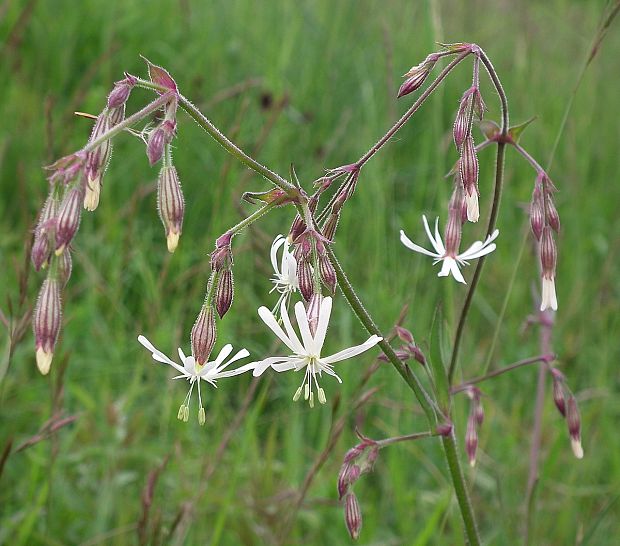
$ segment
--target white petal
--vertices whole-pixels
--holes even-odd
[[[428,221],[425,215],[423,215],[423,223],[425,231],[433,247],[438,255],[443,255],[445,251],[441,242],[438,232],[437,228],[438,218],[436,220],[436,231],[438,239],[436,240],[431,231],[429,226]]]
[[[239,375],[241,374],[255,369],[256,362],[252,362],[239,367],[235,369],[221,372],[219,371],[214,375],[212,379],[217,379]],[[202,378],[206,380],[206,378]]]
[[[286,362],[282,362],[278,364],[272,364],[272,369],[277,372],[281,373],[286,371],[293,370],[297,369],[305,363],[305,359],[293,359],[286,360]]]
[[[197,375],[196,368],[195,358],[192,356],[188,356],[184,361],[184,368],[187,375]]]
[[[270,310],[263,306],[258,309],[258,313],[260,317],[263,321],[273,332],[290,350],[294,352],[298,352],[295,347],[294,343],[284,332],[277,322]]]
[[[324,365],[321,369],[321,371],[335,378],[336,378],[339,383],[342,383],[342,380],[329,365]],[[322,365],[323,364],[325,362],[321,361]]]
[[[446,252],[445,248],[442,241],[439,231],[438,226],[439,217],[436,218],[435,227],[435,240],[437,247],[438,252],[443,256]]]
[[[554,278],[550,278],[543,277],[542,282],[542,296],[540,310],[543,311],[549,308],[555,311],[558,308],[555,286]]]
[[[225,363],[218,368],[217,372],[218,374],[223,370],[229,366],[231,364],[241,359],[246,358],[250,354],[248,350],[244,348],[239,351],[230,359]]]
[[[220,351],[216,359],[215,360],[216,365],[219,366],[231,353],[234,347],[230,344],[226,344]]]
[[[321,303],[318,323],[314,338],[314,347],[319,355],[324,343],[332,309],[332,297],[325,297]]]
[[[452,260],[452,258],[447,257],[442,260],[442,267],[439,273],[438,274],[439,277],[444,277],[449,276],[449,275],[451,271],[451,267],[450,263]]]
[[[411,241],[405,234],[402,229],[400,232],[400,239],[403,245],[404,245],[411,250],[436,258],[440,255],[427,250]]]
[[[173,361],[163,353],[154,347],[154,346],[144,335],[138,336],[138,341],[147,349],[152,353],[152,358],[157,361],[161,363],[169,364],[180,372],[185,374],[184,368],[179,365]]]
[[[454,278],[459,282],[463,284],[467,284],[466,283],[457,263],[455,260],[450,260],[450,270]]]
[[[255,366],[253,372],[253,376],[257,377],[261,375],[270,367],[278,363],[284,363],[299,360],[294,357],[285,357],[277,356],[275,357],[269,357],[264,359],[264,360],[253,363]]]
[[[290,319],[288,315],[287,304],[287,298],[282,298],[280,309],[280,315],[285,329],[289,339],[292,343],[293,351],[298,354],[302,354],[305,352],[303,347],[291,323]]]
[[[372,335],[367,341],[360,345],[345,349],[329,357],[321,358],[321,362],[328,364],[332,364],[352,357],[362,353],[371,348],[382,340],[380,336]]]
[[[277,253],[279,249],[286,241],[286,240],[280,233],[274,240],[271,246],[270,254],[272,266],[277,275],[281,273],[278,268],[277,257]],[[284,273],[284,271],[281,272]]]
[[[310,331],[307,314],[303,302],[296,302],[294,310],[298,325],[302,338],[305,349],[304,353],[315,354],[314,340]]]
[[[465,191],[465,197],[467,209],[467,217],[469,221],[473,222],[477,222],[479,219],[479,209],[478,196],[476,190],[470,195]]]

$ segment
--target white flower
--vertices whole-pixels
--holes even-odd
[[[543,275],[542,280],[542,294],[540,310],[544,311],[549,308],[555,311],[558,308],[554,276],[552,275]]]
[[[327,357],[321,357],[321,351],[325,340],[332,307],[332,297],[325,297],[321,305],[318,320],[314,336],[311,332],[308,318],[303,303],[299,302],[294,306],[295,314],[301,336],[301,343],[293,328],[283,303],[281,303],[281,315],[284,331],[280,326],[271,311],[265,307],[259,308],[258,314],[265,323],[288,348],[293,353],[289,356],[279,356],[269,357],[255,364],[253,376],[260,376],[269,366],[279,373],[290,370],[305,371],[302,383],[293,396],[293,400],[297,401],[304,391],[304,397],[309,403],[310,407],[314,406],[314,390],[316,389],[318,401],[323,405],[326,401],[325,392],[319,385],[318,380],[324,372],[342,382],[338,375],[333,371],[333,364],[358,355],[376,345],[382,338],[375,335],[371,336],[365,343],[346,349]]]
[[[271,280],[275,286],[270,293],[276,290],[281,294],[275,307],[277,309],[284,303],[286,308],[291,295],[299,289],[297,274],[297,262],[293,254],[289,251],[290,245],[286,237],[280,234],[274,240],[272,244],[270,253],[271,261],[275,274]],[[278,267],[278,259],[277,252],[282,247],[281,265]]]
[[[231,353],[233,349],[232,345],[228,344],[223,347],[214,361],[206,362],[203,366],[197,365],[193,356],[186,356],[180,347],[178,353],[183,365],[179,365],[153,346],[151,342],[141,334],[137,340],[152,353],[152,358],[158,362],[172,366],[179,374],[172,379],[187,379],[190,384],[189,391],[179,409],[178,419],[187,422],[189,417],[189,407],[191,400],[191,395],[195,384],[198,384],[199,411],[198,416],[199,422],[202,426],[206,420],[205,410],[202,404],[200,385],[200,378],[215,387],[217,379],[238,375],[254,368],[255,363],[251,363],[232,370],[223,371],[232,363],[250,355],[246,349],[242,349],[226,362],[224,362]]]
[[[438,230],[438,217],[435,223],[435,235],[432,234],[427,221],[426,216],[423,215],[423,222],[428,237],[435,251],[430,251],[412,242],[405,234],[403,230],[400,231],[400,240],[406,247],[412,250],[426,255],[435,258],[434,264],[443,261],[442,268],[438,274],[441,277],[452,275],[457,281],[465,284],[465,281],[458,266],[469,265],[468,260],[477,259],[495,250],[496,245],[493,241],[499,236],[499,230],[497,229],[483,241],[476,241],[465,251],[459,254],[453,253],[447,253]]]

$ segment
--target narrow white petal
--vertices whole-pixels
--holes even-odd
[[[253,374],[256,378],[261,375],[270,367],[276,364],[280,363],[284,363],[292,361],[296,361],[297,359],[293,357],[285,357],[278,356],[274,357],[268,357],[260,361],[253,363],[255,366],[253,370]]]
[[[280,310],[280,315],[285,329],[289,339],[292,343],[293,351],[298,354],[301,354],[305,352],[303,347],[291,323],[290,319],[288,315],[287,304],[287,299],[283,298],[281,303]]]
[[[491,253],[496,249],[496,243],[492,243],[487,246],[483,247],[472,254],[468,254],[464,256],[462,255],[458,256],[459,259],[463,260],[463,259],[467,260],[476,259]]]
[[[435,239],[437,251],[443,256],[446,252],[445,248],[442,241],[439,231],[438,226],[439,217],[437,217],[435,223]]]
[[[449,275],[451,271],[451,267],[450,262],[453,261],[452,258],[447,257],[442,260],[442,267],[439,273],[438,274],[439,277],[444,277],[449,276]]]
[[[195,358],[192,356],[188,356],[184,361],[184,366],[185,372],[189,375],[196,375],[196,371]]]
[[[229,377],[236,376],[255,369],[256,362],[252,362],[244,365],[232,370],[222,371],[218,370],[215,375],[209,379],[217,379]],[[206,380],[208,378],[202,378]]]
[[[307,314],[303,302],[297,302],[294,308],[295,314],[302,338],[303,344],[305,348],[305,353],[315,354],[314,340],[310,331]]]
[[[332,297],[325,297],[321,304],[318,323],[314,338],[314,347],[319,355],[324,343],[329,323],[332,307]]]
[[[277,253],[279,249],[286,241],[284,237],[280,233],[274,240],[271,246],[270,254],[272,266],[277,275],[280,275],[280,273],[284,273],[284,271],[280,272],[278,268],[277,257]]]
[[[294,343],[284,332],[277,322],[275,318],[269,309],[263,306],[258,309],[258,313],[260,317],[263,321],[273,332],[290,350],[294,352],[298,352],[295,347]]]
[[[226,344],[220,351],[216,359],[215,360],[216,365],[219,366],[231,353],[234,347],[230,344]]]
[[[458,263],[454,260],[450,260],[450,270],[454,278],[459,282],[463,284],[467,284],[459,268]]]
[[[327,366],[322,367],[321,371],[322,371],[331,376],[335,378],[336,378],[339,383],[342,383],[342,380],[329,365]],[[324,360],[320,362],[324,363]]]
[[[152,353],[152,358],[157,361],[161,363],[169,364],[180,372],[185,374],[184,368],[179,365],[173,361],[163,353],[154,347],[154,346],[145,336],[141,335],[138,337],[138,341],[148,350]]]
[[[550,278],[543,277],[542,282],[542,298],[541,303],[540,310],[543,311],[549,308],[555,311],[558,308],[555,286],[554,278]]]
[[[241,349],[241,350],[237,352],[234,356],[218,368],[217,371],[218,374],[223,370],[229,366],[231,364],[241,359],[246,358],[250,354],[248,350],[246,349]]]
[[[434,258],[439,257],[439,255],[424,248],[416,244],[408,238],[402,229],[400,232],[400,239],[403,245],[412,250]]]
[[[360,345],[345,349],[335,354],[321,359],[321,362],[328,364],[332,364],[352,357],[362,353],[374,346],[382,340],[380,336],[372,335],[367,341]]]
[[[424,228],[429,239],[433,247],[438,255],[443,255],[445,251],[440,241],[440,237],[438,235],[439,242],[435,238],[432,233],[429,226],[428,221],[425,215],[423,215],[423,222]],[[436,220],[436,225],[437,227],[438,218]],[[437,228],[436,231],[437,234]]]
[[[273,370],[280,373],[291,370],[296,370],[305,363],[305,359],[298,359],[292,358],[286,362],[276,363],[271,366]]]
[[[479,219],[479,209],[478,196],[476,190],[470,195],[465,191],[465,197],[467,209],[467,217],[469,221],[473,222],[477,222]]]

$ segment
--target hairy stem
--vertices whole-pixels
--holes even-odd
[[[482,271],[485,260],[484,256],[479,259],[460,314],[455,336],[448,375],[450,384],[452,384],[458,360],[458,356],[467,317]],[[493,202],[487,226],[487,235],[491,234],[495,228],[501,197],[503,182],[505,151],[506,143],[502,140],[497,143],[497,150]],[[481,51],[480,56],[481,60],[489,74],[500,99],[502,120],[501,125],[501,137],[507,137],[509,126],[509,119],[507,99],[505,93],[493,66],[485,53]]]

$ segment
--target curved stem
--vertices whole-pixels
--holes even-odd
[[[442,442],[449,472],[458,503],[464,526],[468,544],[472,546],[478,546],[480,542],[472,506],[458,456],[454,434],[452,430],[448,436],[442,436]],[[440,416],[435,410],[436,406],[410,368],[400,361],[389,343],[384,339],[379,344],[387,358],[414,393],[420,404],[431,427],[435,424]],[[369,314],[363,306],[336,258],[331,248],[327,246],[328,256],[336,272],[338,283],[344,296],[356,315],[370,334],[381,335],[380,331]]]
[[[422,104],[446,77],[452,69],[468,56],[471,52],[467,51],[462,53],[451,61],[439,74],[436,78],[419,97],[415,102],[392,127],[387,133],[383,136],[357,161],[356,165],[360,168],[376,153],[383,147],[386,143],[409,119],[419,108]]]
[[[448,374],[450,384],[452,384],[467,316],[480,278],[485,257],[479,259],[459,317]],[[491,234],[495,228],[501,199],[506,143],[502,140],[497,143],[497,150],[493,202],[487,226],[487,235]],[[509,117],[507,99],[505,93],[493,66],[485,53],[481,51],[480,58],[488,72],[500,98],[502,119],[501,128],[501,137],[507,137],[509,125]]]
[[[228,152],[241,162],[286,192],[294,198],[299,196],[299,191],[294,185],[247,154],[227,137],[192,103],[182,95],[179,95],[179,105],[216,141]]]

